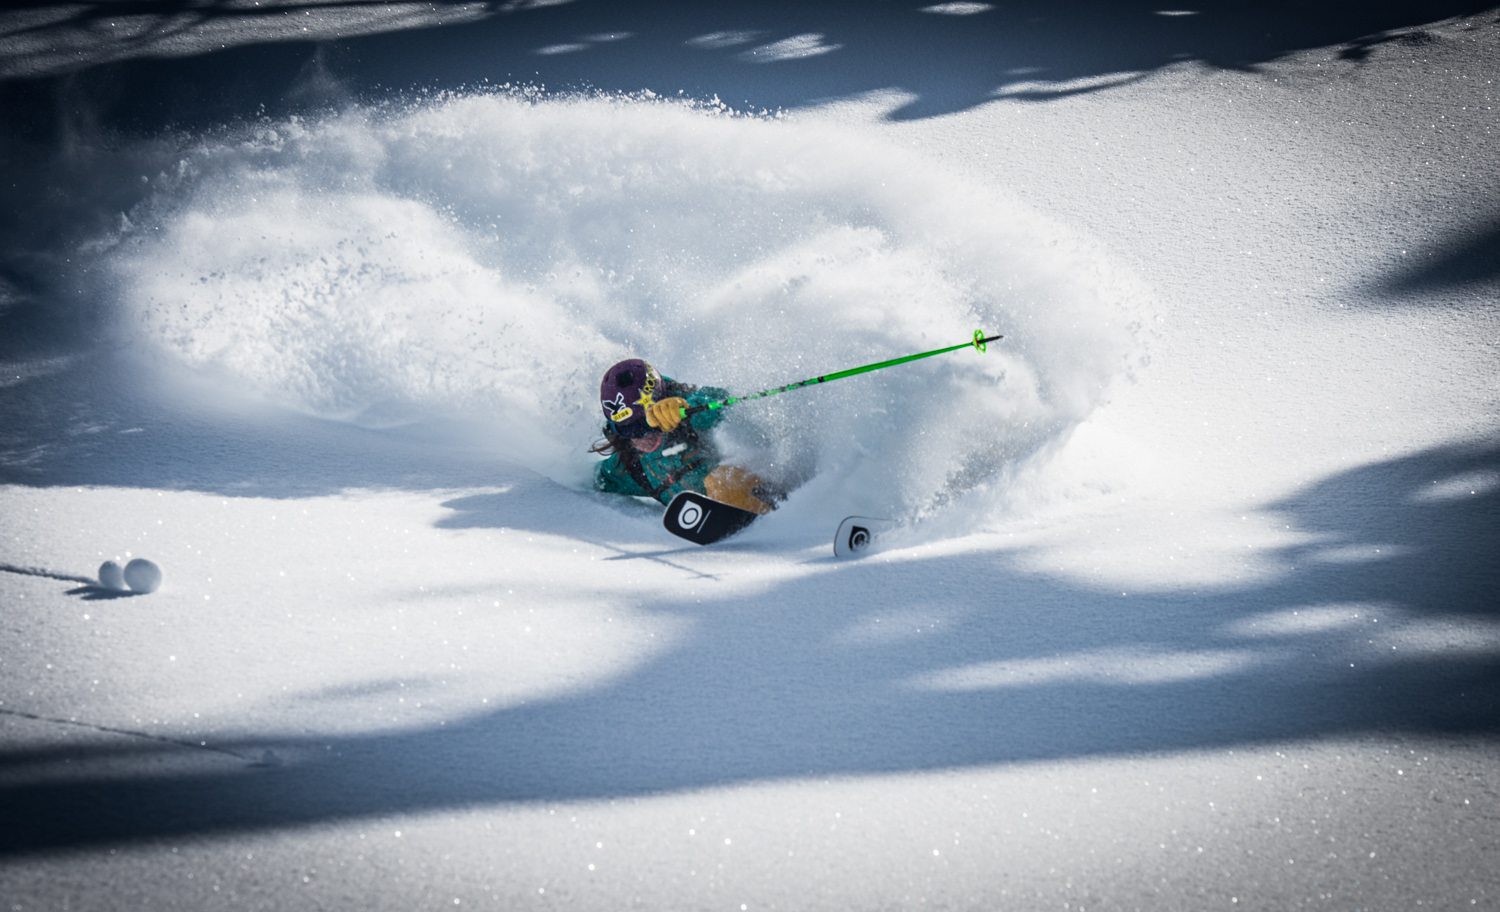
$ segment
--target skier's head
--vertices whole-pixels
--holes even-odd
[[[662,378],[653,366],[641,359],[628,359],[615,364],[607,370],[601,383],[600,399],[607,426],[614,433],[625,438],[638,438],[655,432],[646,421],[645,408],[654,402],[653,397],[661,391]]]

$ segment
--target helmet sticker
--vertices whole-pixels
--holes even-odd
[[[635,403],[643,406],[648,409],[653,403],[653,396],[659,376],[655,370],[648,367],[646,380],[640,396]]]

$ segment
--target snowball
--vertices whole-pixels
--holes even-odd
[[[120,564],[112,560],[106,560],[98,569],[98,579],[101,587],[108,590],[123,591],[127,589],[126,577]]]
[[[158,565],[146,559],[138,558],[129,562],[125,567],[123,573],[123,581],[133,591],[139,593],[150,593],[158,589],[162,581],[162,572]]]

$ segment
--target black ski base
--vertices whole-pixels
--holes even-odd
[[[675,496],[668,506],[663,518],[663,526],[671,533],[700,545],[708,545],[728,537],[743,529],[757,518],[756,514],[687,490]]]

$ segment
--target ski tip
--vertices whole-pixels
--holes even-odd
[[[889,520],[871,517],[851,516],[841,522],[834,540],[834,554],[838,559],[855,556],[869,549],[874,543],[878,535],[891,529],[894,524]]]

